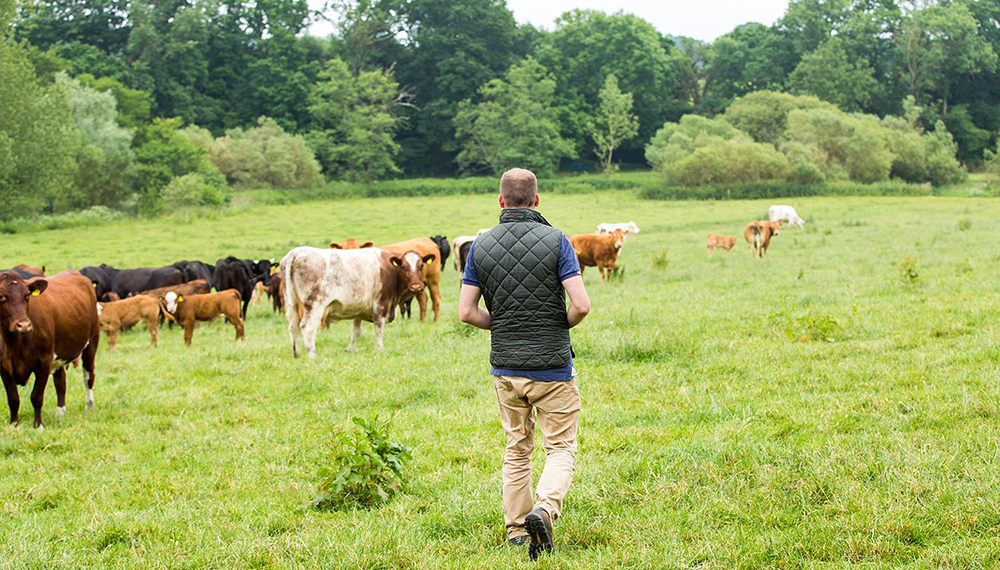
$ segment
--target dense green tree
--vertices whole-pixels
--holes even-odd
[[[119,56],[123,53],[130,33],[129,4],[126,0],[41,0],[32,3],[25,13],[26,17],[19,25],[19,36],[26,39],[32,44],[44,50],[62,44],[73,44],[93,46],[103,53]]]
[[[98,205],[118,207],[128,194],[128,173],[133,157],[131,146],[134,131],[119,126],[115,97],[110,93],[95,90],[62,73],[56,78],[56,85],[63,90],[79,134],[80,139],[76,156],[77,170],[74,184],[57,197],[56,206],[58,210],[83,209]]]
[[[804,56],[789,78],[789,85],[794,93],[812,95],[832,103],[846,111],[862,111],[867,108],[878,85],[873,70],[865,60],[850,58],[839,37],[832,37],[824,43],[815,51]]]
[[[80,82],[97,91],[111,93],[114,97],[118,113],[117,120],[121,126],[132,129],[147,124],[151,121],[151,111],[152,101],[149,93],[135,89],[131,89],[111,77],[96,78],[89,74],[83,74],[76,77]]]
[[[207,183],[218,188],[225,187],[225,179],[217,169],[209,161],[205,150],[197,147],[179,132],[181,122],[175,118],[169,119],[155,119],[151,124],[140,129],[136,134],[134,147],[135,165],[132,171],[132,184],[137,193],[136,206],[141,213],[150,214],[160,213],[162,206],[161,192],[173,178],[192,173],[199,173]]]
[[[401,147],[392,137],[400,123],[399,109],[409,105],[410,94],[400,91],[391,71],[363,71],[356,75],[352,74],[347,64],[338,58],[329,61],[310,97],[309,110],[318,129],[310,133],[309,140],[327,175],[369,182],[400,171],[394,159]]]
[[[544,67],[530,56],[509,69],[503,79],[490,80],[479,90],[480,102],[463,101],[454,119],[456,132],[461,148],[456,160],[464,172],[488,171],[497,174],[513,167],[527,168],[540,175],[552,174],[557,168],[560,160],[573,155],[573,147],[569,142],[560,137],[556,110],[554,106],[556,83]]]
[[[743,132],[747,133],[758,142],[778,143],[785,134],[788,114],[794,109],[834,109],[833,105],[822,101],[813,96],[798,96],[770,91],[761,91],[748,94],[734,101],[725,111],[725,119]]]
[[[405,47],[397,65],[399,82],[416,95],[414,101],[421,111],[412,114],[407,129],[401,133],[400,142],[403,150],[401,160],[409,173],[445,174],[454,172],[456,147],[453,121],[460,101],[475,97],[480,86],[502,75],[509,66],[529,52],[532,46],[523,41],[532,35],[520,32],[511,12],[501,0],[412,0],[406,4],[405,17],[406,33],[403,40]]]
[[[907,14],[897,39],[905,68],[906,78],[910,93],[919,101],[940,100],[942,113],[947,115],[952,83],[957,77],[981,72],[992,73],[997,69],[998,57],[989,41],[979,35],[978,22],[968,6],[960,2],[944,4],[934,4]]]
[[[633,95],[639,126],[638,136],[623,145],[620,154],[628,160],[639,161],[645,144],[660,125],[669,120],[676,120],[690,109],[689,87],[691,70],[690,59],[668,41],[649,23],[633,15],[621,13],[609,14],[591,10],[573,10],[557,18],[555,31],[543,38],[537,52],[537,59],[556,76],[562,134],[571,140],[580,155],[593,147],[588,124],[597,113],[600,102],[600,92],[607,76],[611,74],[618,78],[621,88]]]
[[[631,93],[624,93],[620,90],[617,78],[609,74],[599,94],[600,104],[595,121],[589,124],[591,135],[595,143],[595,152],[601,161],[604,172],[611,171],[613,153],[622,143],[636,135],[638,131],[638,119],[632,111],[633,105],[633,98]]]
[[[733,99],[752,92],[770,89],[780,90],[784,85],[787,77],[797,63],[797,57],[787,36],[772,27],[753,23],[740,26],[715,41],[706,65],[706,83],[702,100],[701,111],[711,114],[722,112]]]
[[[79,136],[63,91],[55,86],[44,86],[39,83],[24,48],[13,41],[5,24],[0,39],[0,145],[0,201],[5,205],[0,210],[0,219],[6,220],[20,216],[36,214],[44,208],[51,208],[54,200],[66,187],[70,187],[76,174],[75,156],[78,146]],[[10,8],[0,4],[0,17],[10,17]]]

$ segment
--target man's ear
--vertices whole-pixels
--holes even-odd
[[[534,203],[533,207],[536,208],[540,205],[540,195],[536,193],[535,200],[534,198]]]
[[[425,264],[429,264],[433,263],[436,258],[437,257],[433,254],[429,254],[425,256],[424,255],[423,260]]]
[[[499,194],[498,197],[499,206],[503,209],[505,209],[506,205],[503,197],[502,194]]]
[[[48,281],[43,278],[37,278],[39,279],[34,279],[26,283],[29,291],[32,296],[38,296],[42,294],[46,289],[48,285]]]

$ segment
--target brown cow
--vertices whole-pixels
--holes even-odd
[[[615,269],[618,255],[624,243],[624,232],[619,228],[608,234],[585,234],[575,235],[569,238],[577,256],[581,267],[581,276],[586,266],[596,266],[600,272],[602,280],[606,279],[605,268],[611,270]]]
[[[20,264],[12,268],[12,269],[21,271],[35,275],[41,276],[45,276],[46,266],[35,267],[24,264]]]
[[[158,321],[161,312],[161,308],[156,298],[146,295],[139,295],[115,302],[98,303],[97,307],[99,316],[100,328],[106,335],[110,353],[115,350],[118,334],[121,329],[134,326],[140,322],[145,322],[150,335],[150,346],[154,348],[157,344],[158,332]]]
[[[369,241],[362,244],[356,241],[353,237],[349,237],[343,243],[339,244],[335,242],[330,242],[329,247],[333,249],[342,249],[346,250],[367,248],[374,247],[373,242]]]
[[[416,252],[423,261],[423,275],[425,287],[417,291],[410,290],[400,301],[404,303],[416,296],[420,308],[420,320],[424,322],[427,311],[427,294],[425,289],[430,290],[435,322],[440,319],[441,294],[440,290],[441,270],[441,252],[437,244],[430,238],[422,237],[383,246],[381,249],[401,257],[406,253],[411,251]]]
[[[155,299],[165,296],[168,292],[174,292],[179,295],[187,296],[211,293],[211,286],[207,280],[201,279],[188,282],[170,286],[162,287],[141,292],[139,295],[149,296]]]
[[[283,313],[284,307],[284,285],[282,277],[279,270],[279,273],[272,275],[268,290],[268,293],[272,301],[272,307],[274,312]]]
[[[751,221],[745,226],[744,235],[746,241],[750,244],[751,254],[756,257],[761,259],[765,258],[771,237],[778,234],[772,226],[777,222],[761,221]]]
[[[360,333],[362,321],[373,322],[376,335],[375,349],[381,350],[384,325],[394,319],[396,305],[407,292],[423,289],[423,258],[413,250],[398,256],[374,247],[352,250],[321,249],[309,247],[298,247],[286,254],[280,263],[285,289],[285,315],[288,322],[294,356],[299,356],[300,342],[304,343],[308,357],[315,358],[315,339],[326,312],[333,321],[353,320],[352,336],[348,351],[355,350],[357,337]]]
[[[735,245],[738,241],[738,236],[733,236],[733,237],[714,234],[709,234],[707,240],[707,248],[708,256],[712,256],[715,247],[724,248],[727,254]]]
[[[66,366],[82,357],[86,392],[86,409],[94,408],[93,389],[95,377],[95,358],[100,338],[96,298],[91,281],[72,269],[48,278],[35,278],[25,281],[14,271],[0,272],[0,370],[10,411],[11,424],[17,424],[20,404],[17,385],[26,385],[29,377],[34,374],[35,379],[30,398],[34,411],[34,427],[43,428],[41,415],[46,385],[51,372],[57,395],[56,416],[65,414]]]
[[[199,295],[183,296],[170,291],[159,300],[163,309],[170,319],[179,323],[184,329],[184,341],[186,346],[190,346],[195,326],[198,321],[210,321],[220,316],[224,316],[236,328],[236,340],[245,339],[243,322],[240,317],[241,311],[241,297],[237,289],[229,289],[219,292]]]

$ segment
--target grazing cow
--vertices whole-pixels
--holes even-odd
[[[7,397],[11,424],[17,424],[20,404],[17,386],[24,386],[33,373],[35,378],[30,398],[34,411],[34,427],[42,428],[42,409],[46,384],[51,372],[57,395],[56,416],[65,414],[66,365],[82,358],[86,395],[86,409],[94,408],[93,389],[95,377],[95,358],[100,338],[100,334],[94,289],[90,282],[78,272],[69,270],[48,278],[34,278],[26,281],[14,271],[0,273],[0,371]]]
[[[708,256],[712,256],[715,247],[724,248],[727,254],[735,245],[738,241],[738,236],[731,237],[714,234],[709,234],[707,240],[707,246]]]
[[[348,250],[352,249],[369,248],[374,246],[373,242],[369,241],[362,244],[356,241],[353,237],[349,237],[343,243],[339,244],[335,242],[330,242],[329,247],[333,249],[343,249]]]
[[[602,223],[598,225],[596,233],[600,235],[609,234],[613,233],[616,230],[621,230],[623,233],[623,241],[631,234],[637,234],[641,232],[633,220],[627,223]]]
[[[765,258],[771,237],[777,233],[774,230],[774,223],[767,221],[751,221],[745,226],[744,236],[746,240],[750,245],[752,255],[761,259]]]
[[[468,255],[472,244],[476,238],[476,236],[459,236],[454,239],[452,243],[452,249],[454,253],[454,263],[457,271],[461,273],[464,271]]]
[[[161,308],[156,297],[145,295],[138,295],[124,300],[97,304],[97,310],[99,317],[100,330],[105,332],[108,343],[109,353],[115,351],[119,331],[125,328],[132,327],[140,322],[144,322],[150,335],[150,346],[154,348],[157,344],[158,332],[158,322],[161,312]]]
[[[284,308],[284,286],[282,276],[279,269],[277,273],[271,276],[271,281],[268,288],[268,294],[272,301],[272,307],[274,312],[282,313]]]
[[[137,294],[137,295],[153,297],[154,299],[165,296],[169,292],[174,292],[180,295],[188,296],[191,295],[206,294],[211,292],[211,285],[205,279],[198,279],[192,281],[175,285],[148,290]]]
[[[452,251],[449,243],[446,237],[441,235],[437,235],[429,237],[438,246],[440,253],[440,257],[438,261],[441,265],[442,272],[446,262]]]
[[[90,266],[80,269],[80,273],[89,279],[92,283],[96,296],[98,300],[109,300],[106,295],[112,291],[112,286],[114,279],[118,272],[118,270],[106,264],[102,264],[98,267]]]
[[[596,266],[600,272],[602,280],[606,279],[605,268],[612,270],[616,267],[618,255],[624,243],[624,232],[620,229],[616,229],[610,234],[605,235],[593,234],[583,234],[571,236],[569,239],[572,244],[581,266],[581,276],[586,266]]]
[[[380,248],[400,257],[408,251],[416,251],[424,261],[422,268],[425,286],[430,292],[435,322],[440,319],[441,291],[440,293],[441,264],[437,261],[441,258],[441,253],[436,243],[429,238],[416,238],[402,242],[383,246]],[[416,297],[420,307],[420,320],[425,321],[427,309],[427,292],[422,288],[418,290],[413,290],[407,298]]]
[[[199,280],[203,280],[209,283],[212,282],[214,267],[207,264],[201,261],[193,261],[185,260],[174,263],[172,266],[182,272],[184,282],[189,282]]]
[[[775,222],[784,222],[789,225],[795,224],[800,228],[802,228],[804,224],[804,220],[800,217],[792,206],[782,205],[771,205],[768,210],[769,220]]]
[[[269,260],[262,260],[256,261],[239,259],[232,256],[217,260],[214,271],[212,284],[216,291],[224,291],[228,289],[236,289],[239,293],[242,300],[241,317],[245,319],[248,306],[252,297],[254,287],[257,281],[261,281],[267,286],[270,282],[270,274],[271,264]]]
[[[185,296],[173,292],[169,292],[159,299],[162,308],[171,320],[175,321],[184,328],[184,344],[190,347],[196,322],[203,321],[210,321],[220,316],[224,316],[235,328],[237,341],[245,338],[243,322],[240,317],[240,293],[233,288],[219,292],[199,295]]]
[[[382,334],[385,324],[394,320],[396,305],[405,294],[422,289],[424,284],[423,259],[417,251],[407,251],[400,255],[377,248],[366,248],[354,250],[339,250],[298,247],[286,254],[280,263],[282,279],[285,286],[284,302],[294,356],[298,358],[300,337],[304,344],[308,358],[316,358],[315,340],[322,321],[327,317],[334,321],[353,320],[352,337],[347,349],[354,352],[362,321],[372,322],[375,329],[377,350],[383,350]]]
[[[20,274],[28,274],[32,276],[40,276],[44,277],[46,269],[45,266],[37,267],[31,266],[24,264],[20,264],[12,268],[12,269]]]

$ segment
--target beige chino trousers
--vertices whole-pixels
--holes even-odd
[[[554,520],[560,515],[563,500],[571,483],[577,449],[577,428],[581,407],[581,402],[576,380],[545,382],[510,376],[493,376],[499,403],[501,421],[507,440],[502,470],[505,523],[509,538],[527,534],[524,527],[525,518],[534,506],[542,506]],[[546,460],[536,491],[536,500],[533,505],[531,487],[531,460],[535,438],[535,412],[538,424],[542,431]]]

